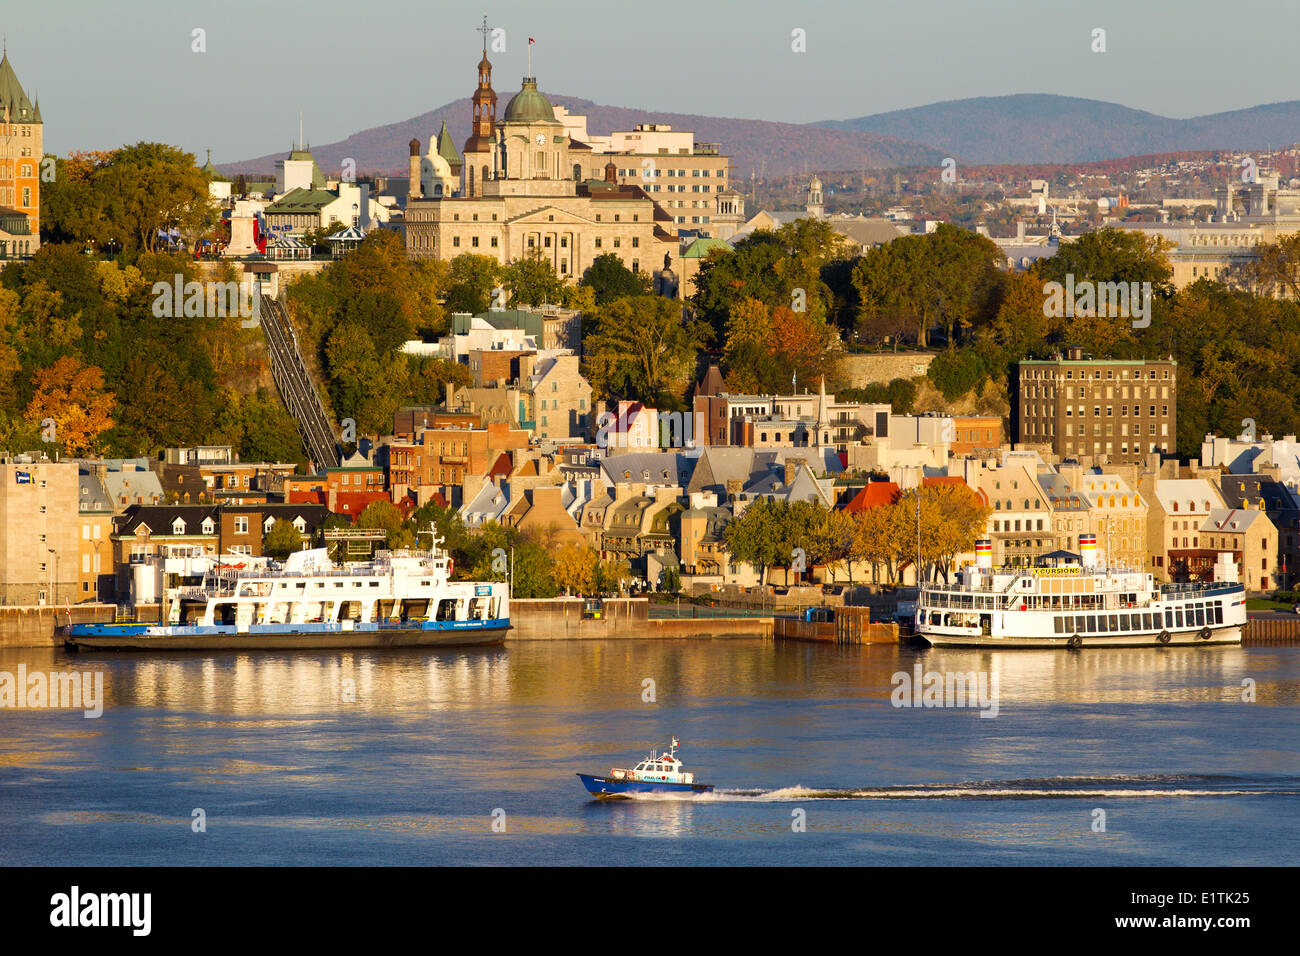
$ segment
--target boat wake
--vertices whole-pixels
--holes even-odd
[[[1116,775],[1103,777],[1059,777],[853,788],[811,788],[798,785],[774,789],[718,789],[708,794],[637,794],[632,797],[638,800],[660,800],[784,802],[814,800],[964,800],[1031,799],[1102,799],[1182,798],[1256,796],[1300,796],[1300,781],[1294,778],[1243,778],[1228,776],[1189,775]]]

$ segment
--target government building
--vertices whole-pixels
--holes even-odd
[[[478,68],[478,87],[473,97],[473,131],[459,156],[443,130],[422,156],[419,140],[411,140],[409,184],[404,223],[406,249],[411,256],[450,259],[465,253],[492,256],[503,264],[525,256],[543,256],[561,278],[579,279],[597,256],[613,253],[633,272],[650,273],[660,293],[682,295],[678,226],[700,227],[682,220],[711,217],[718,193],[726,193],[726,161],[713,146],[697,152],[690,133],[674,135],[675,153],[658,144],[673,132],[666,127],[642,128],[638,132],[654,145],[654,154],[609,153],[572,135],[585,127],[585,119],[564,113],[562,119],[531,77],[525,77],[498,121],[486,46]],[[646,190],[668,185],[658,179],[691,180],[696,212],[667,212]],[[673,195],[687,186],[673,181]],[[709,193],[700,190],[707,178]]]
[[[39,247],[40,166],[43,156],[43,126],[39,105],[30,100],[19,82],[5,51],[0,61],[0,260],[32,256]]]

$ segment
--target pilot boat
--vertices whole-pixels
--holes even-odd
[[[577,773],[585,788],[598,799],[629,798],[636,794],[651,793],[705,793],[714,791],[714,786],[694,782],[694,774],[682,771],[682,762],[675,756],[680,744],[674,736],[668,752],[655,756],[653,752],[632,769],[612,768],[607,776],[603,777]]]

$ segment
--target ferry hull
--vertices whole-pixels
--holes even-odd
[[[1084,649],[1096,647],[1118,648],[1122,647],[1240,645],[1242,638],[1242,627],[1233,626],[1212,629],[1208,638],[1200,638],[1197,630],[1169,632],[1168,642],[1159,641],[1159,632],[1144,633],[1098,634],[1081,636],[1077,643],[1071,644],[1071,635],[1038,636],[965,634],[943,634],[923,630],[917,635],[933,646],[1062,649]]]
[[[227,626],[204,627],[137,624],[99,624],[73,625],[65,639],[65,646],[71,651],[293,650],[487,646],[502,645],[510,628],[508,621],[490,621],[470,626],[422,625],[361,625],[345,630],[339,623],[290,626],[262,625],[242,631]]]
[[[613,799],[630,798],[638,794],[663,793],[705,793],[713,791],[714,785],[618,780],[577,773],[587,791],[598,799]]]

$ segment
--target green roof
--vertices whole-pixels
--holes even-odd
[[[10,123],[40,123],[39,111],[31,103],[18,80],[6,53],[0,60],[0,110],[8,110]]]
[[[682,258],[704,258],[715,249],[719,249],[731,252],[732,246],[724,240],[712,237],[701,237],[691,242],[682,254]]]
[[[538,91],[536,79],[527,77],[523,79],[521,91],[511,99],[502,118],[503,122],[514,122],[535,124],[539,123],[561,125],[555,118],[553,106],[545,96]]]
[[[1177,361],[1173,359],[1082,359],[1054,358],[1045,360],[1031,359],[1023,359],[1017,364],[1024,365],[1121,365],[1139,366],[1150,364],[1163,364],[1178,365]]]
[[[211,162],[211,151],[207,150],[207,161],[201,169],[212,181],[230,181]]]
[[[317,212],[322,208],[338,198],[335,194],[323,189],[305,189],[300,187],[288,193],[266,207],[265,214],[287,214]]]
[[[455,167],[462,165],[462,159],[451,138],[444,120],[437,138],[438,154],[447,161],[450,166]]]

